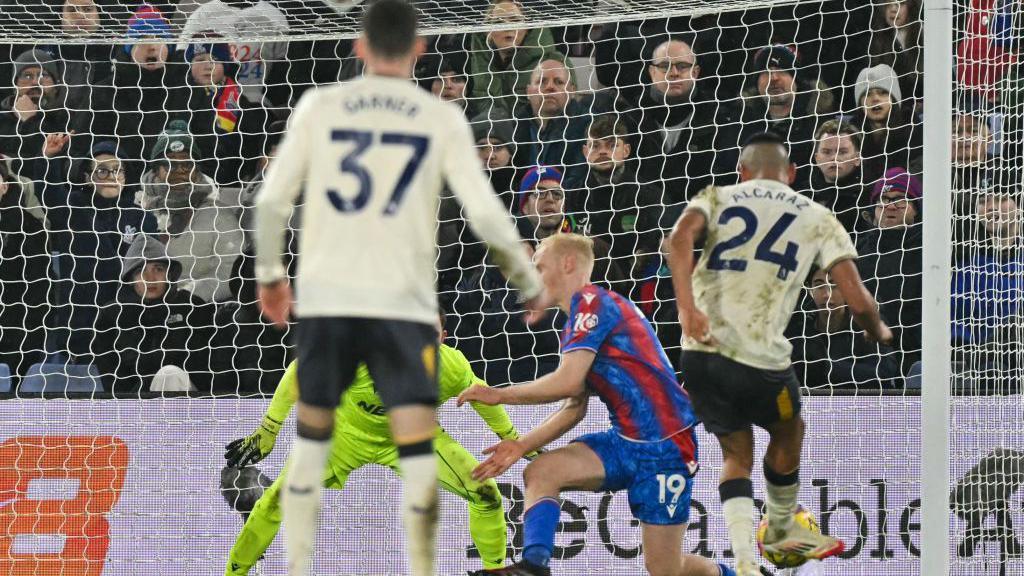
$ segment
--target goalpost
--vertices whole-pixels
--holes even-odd
[[[473,117],[495,191],[520,218],[521,231],[574,228],[606,241],[600,278],[638,301],[675,361],[679,336],[660,240],[689,197],[705,184],[730,181],[741,138],[756,126],[781,128],[800,160],[800,192],[833,206],[863,242],[861,275],[882,292],[879,302],[906,340],[890,350],[860,341],[852,324],[833,326],[824,288],[809,283],[791,327],[808,424],[800,499],[825,530],[848,541],[844,558],[819,565],[822,574],[986,576],[1024,571],[1024,404],[1022,398],[1024,223],[1020,180],[1024,114],[1024,8],[1002,0],[920,0],[924,60],[901,60],[895,76],[858,77],[877,60],[885,0],[515,0],[513,9],[494,11],[489,0],[419,0],[425,35],[442,35],[417,68],[417,81],[460,102]],[[224,500],[240,494],[222,489],[223,445],[256,428],[275,379],[291,357],[285,340],[258,319],[246,239],[261,168],[301,90],[358,74],[348,43],[357,33],[362,0],[214,0],[153,3],[167,11],[165,23],[126,0],[103,2],[98,29],[69,29],[93,0],[26,0],[0,7],[0,48],[0,87],[6,97],[25,68],[63,75],[64,97],[16,112],[15,99],[0,99],[0,153],[7,155],[18,195],[0,193],[0,322],[0,574],[220,574],[242,519]],[[439,285],[450,339],[492,385],[516,384],[551,369],[557,361],[557,318],[544,330],[529,330],[517,319],[515,297],[485,259],[485,249],[463,227],[459,206],[444,200],[439,215]],[[352,475],[344,493],[328,492],[317,550],[317,573],[399,574],[403,571],[395,476],[369,467]],[[558,573],[631,574],[642,569],[638,531],[623,495],[571,493],[564,500],[553,568]],[[102,313],[119,298],[129,247],[148,230],[182,263],[181,286],[211,303],[195,326],[171,312],[143,333]],[[854,166],[826,148],[816,129],[830,119],[859,122],[857,99],[873,89],[900,90],[907,123],[886,125],[874,141],[856,124],[858,147],[875,149],[835,184],[823,179],[821,165]],[[686,551],[731,561],[716,488],[721,463],[715,441],[700,429],[702,472],[696,476]],[[923,185],[925,199],[910,203],[922,218],[906,229],[924,242],[895,248],[882,242],[874,183],[898,159]],[[189,44],[230,43],[238,89],[204,101],[185,58]],[[609,115],[626,126],[630,160],[612,185],[581,151],[593,118]],[[442,574],[479,568],[463,503],[445,496],[438,544]],[[122,211],[139,219],[108,222],[91,180],[100,141],[117,143],[124,181]],[[575,91],[541,124],[546,99],[524,95],[539,54],[565,62]],[[156,329],[166,330],[157,369],[180,364],[199,390],[188,394],[150,391],[153,369],[136,379],[127,358],[141,366]],[[525,172],[540,161],[563,167],[564,206],[553,209],[516,192]],[[484,424],[471,411],[444,407],[439,415],[446,430],[478,457],[492,441]],[[203,177],[179,198],[156,177],[167,153],[191,150]],[[151,83],[131,65],[133,45],[154,35],[172,47],[164,79]],[[510,528],[509,552],[522,551],[521,463],[499,480]],[[656,102],[658,65],[699,97],[698,104]],[[526,43],[499,60],[485,36],[504,29],[523,30]],[[289,420],[272,455],[257,467],[270,479],[280,472],[295,428]],[[762,94],[790,89],[767,68],[792,71],[793,111]],[[513,407],[508,411],[520,431],[537,424],[550,412]],[[66,149],[44,154],[42,134],[77,130]],[[265,575],[284,571],[280,538],[260,565]],[[668,39],[685,41],[696,57],[691,63],[683,52],[657,51]],[[603,408],[595,405],[580,432],[602,429]],[[917,41],[909,34],[886,36],[897,51]],[[161,88],[160,109],[138,108]],[[12,60],[30,47],[42,50],[17,66]],[[109,44],[117,64],[96,56]],[[909,138],[899,151],[885,135]],[[160,134],[183,125],[188,134]]]

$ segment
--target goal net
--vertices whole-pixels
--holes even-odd
[[[293,353],[292,335],[262,320],[256,302],[252,250],[252,203],[296,103],[305,91],[360,75],[352,47],[364,1],[224,0],[140,3],[128,0],[0,1],[0,155],[0,542],[0,572],[15,574],[205,574],[222,572],[251,502],[281,470],[294,432],[289,419],[272,454],[246,473],[224,469],[223,445],[254,431]],[[663,241],[688,200],[708,185],[734,184],[740,143],[752,134],[771,129],[787,139],[796,169],[793,189],[833,209],[859,248],[858,269],[898,338],[890,347],[865,341],[826,273],[811,276],[787,331],[804,391],[803,412],[808,424],[800,502],[849,546],[842,559],[803,568],[801,574],[919,574],[920,402],[921,379],[922,205],[927,180],[922,162],[923,58],[920,2],[685,0],[426,0],[418,2],[428,47],[415,69],[415,82],[465,110],[494,193],[505,202],[527,244],[572,230],[594,237],[599,257],[593,280],[636,301],[675,362],[680,336]],[[1020,352],[1020,158],[1019,7],[1013,2],[959,0],[954,158],[954,370],[953,459],[955,574],[1018,572],[1021,461]],[[494,386],[527,382],[556,368],[562,315],[554,314],[539,328],[524,325],[517,297],[466,225],[459,204],[446,196],[439,205],[437,275],[449,344],[464,353],[477,375]],[[397,477],[380,466],[353,471],[344,490],[327,492],[316,562],[317,574],[404,574]],[[567,493],[564,499],[553,568],[558,573],[635,574],[643,569],[638,530],[624,494]],[[716,489],[721,460],[715,439],[700,429],[702,470],[696,477],[684,550],[732,562]],[[443,574],[481,568],[480,552],[469,537],[467,505],[445,495],[439,544]],[[494,437],[475,413],[446,406],[439,411],[443,427],[478,459]],[[523,462],[499,478],[511,555],[522,551]],[[251,573],[284,574],[284,554],[279,537]],[[539,424],[552,409],[513,407],[508,411],[520,432]],[[578,433],[606,428],[603,407],[595,405]],[[292,221],[290,271],[301,229],[301,203]]]

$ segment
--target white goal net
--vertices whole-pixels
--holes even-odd
[[[528,244],[572,230],[594,237],[600,258],[592,280],[631,298],[652,322],[672,361],[678,356],[680,335],[663,240],[690,198],[707,185],[736,183],[739,146],[748,136],[770,129],[787,139],[797,169],[792,188],[833,209],[859,248],[858,269],[898,338],[888,347],[866,341],[825,272],[812,274],[788,329],[808,424],[800,498],[826,531],[847,541],[843,558],[805,567],[799,574],[920,574],[920,402],[921,380],[923,201],[953,202],[953,407],[951,459],[953,574],[1020,574],[1022,517],[1021,290],[1024,273],[1020,179],[1024,118],[1023,12],[1015,1],[957,0],[953,190],[929,189],[924,163],[922,1],[572,0],[420,0],[427,51],[416,65],[414,82],[465,109],[489,180]],[[293,353],[290,334],[263,321],[257,308],[251,243],[252,203],[296,102],[305,91],[362,74],[352,48],[364,2],[304,0],[0,0],[0,355],[0,574],[219,574],[225,570],[251,492],[221,494],[222,485],[247,488],[257,480],[224,469],[223,445],[254,430]],[[449,344],[467,356],[476,374],[494,386],[527,382],[557,367],[559,314],[539,328],[524,325],[517,299],[449,197],[439,207],[437,275]],[[352,474],[344,491],[328,491],[316,561],[319,574],[399,574],[405,571],[396,502],[399,480],[385,468],[369,466]],[[569,493],[565,496],[553,568],[556,573],[623,574],[642,571],[638,529],[623,495]],[[721,459],[715,439],[700,429],[702,471],[696,478],[685,550],[732,563],[716,488]],[[441,574],[481,568],[462,501],[446,496],[439,539]],[[439,414],[444,428],[478,458],[493,436],[476,414],[447,405]],[[498,480],[508,523],[509,558],[522,547],[522,464]],[[295,427],[288,421],[272,455],[255,467],[270,481],[280,472]],[[278,537],[251,573],[284,574],[284,554]],[[520,432],[537,424],[552,410],[518,407],[509,411]],[[602,430],[604,408],[595,406],[579,432]],[[297,210],[290,247],[302,230]]]

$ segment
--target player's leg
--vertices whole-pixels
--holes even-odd
[[[503,567],[506,559],[507,537],[507,529],[501,497],[496,481],[492,479],[482,482],[472,479],[472,470],[478,465],[478,461],[463,447],[442,430],[433,441],[438,459],[438,480],[441,487],[467,501],[470,535],[479,552],[485,569]]]
[[[393,439],[396,444],[403,476],[402,511],[411,573],[415,576],[434,576],[435,539],[438,512],[437,463],[433,442],[437,429],[436,415],[437,391],[437,344],[439,335],[435,326],[413,322],[385,320],[367,320],[365,324],[364,336],[370,344],[366,359],[368,368],[382,399],[387,407]]]
[[[805,429],[804,421],[800,415],[800,399],[799,384],[792,369],[778,372],[763,372],[762,378],[774,395],[774,402],[764,404],[772,406],[765,414],[757,416],[754,421],[769,432],[770,438],[764,461],[764,471],[766,483],[766,504],[769,526],[763,541],[766,550],[797,553],[811,559],[821,559],[841,553],[845,546],[841,540],[811,531],[793,522],[793,516],[796,512],[799,489],[799,466]]]
[[[297,327],[299,401],[297,405],[296,439],[291,449],[282,498],[284,512],[285,544],[290,576],[305,576],[309,574],[321,502],[322,480],[328,456],[333,429],[334,411],[344,390],[352,382],[359,357],[352,352],[359,349],[352,320],[344,318],[301,318]]]
[[[665,525],[642,523],[642,546],[644,557],[645,568],[651,576],[735,576],[734,572],[724,564],[719,564],[707,558],[691,554],[684,554],[680,551],[684,541],[687,524]]]
[[[743,385],[751,376],[746,368],[717,354],[689,351],[684,351],[680,358],[680,367],[696,413],[707,431],[718,438],[723,458],[723,467],[719,482],[719,491],[724,517],[737,563],[737,570],[740,575],[760,574],[754,548],[754,508],[751,476],[754,444],[751,422],[742,409],[743,404],[759,402],[759,398],[744,394]]]
[[[279,532],[282,519],[280,497],[287,466],[255,504],[230,551],[225,576],[245,576],[269,547]],[[344,485],[350,471],[336,466],[332,466],[325,472],[326,476],[323,483],[325,487],[340,490]]]
[[[754,436],[751,428],[720,435],[718,437],[722,453],[723,465],[719,483],[719,492],[724,518],[730,538],[730,543],[736,559],[738,572],[742,576],[759,573],[754,546],[754,511],[753,488],[751,477],[753,462]]]

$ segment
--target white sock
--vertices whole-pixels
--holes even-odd
[[[321,498],[324,468],[330,447],[330,441],[317,441],[301,437],[297,437],[291,449],[287,471],[281,496],[282,504],[284,536],[289,576],[306,576],[310,575],[314,543],[318,527],[318,517],[321,505]]]
[[[430,453],[399,458],[403,479],[402,513],[408,552],[410,573],[414,576],[434,576],[435,538],[438,513],[437,458],[432,450]]]
[[[783,532],[789,529],[796,511],[798,494],[800,487],[799,483],[787,486],[776,486],[766,481],[765,489],[766,493],[766,511],[768,520],[769,530]]]
[[[745,497],[736,497],[726,500],[723,504],[723,514],[727,526],[734,555],[738,562],[756,562],[753,544],[754,539],[753,520],[753,499]]]

